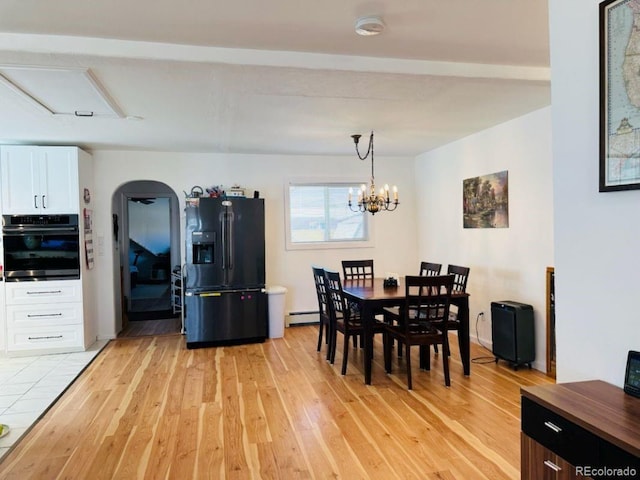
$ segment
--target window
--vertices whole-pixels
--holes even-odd
[[[286,191],[287,201],[287,249],[320,248],[337,248],[370,246],[370,236],[367,216],[359,212],[353,212],[348,208],[347,201],[350,188],[357,192],[359,188],[357,183],[319,182],[292,182],[287,185]]]

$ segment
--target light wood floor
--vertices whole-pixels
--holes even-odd
[[[129,321],[126,326],[118,336],[120,338],[136,337],[152,335],[162,335],[180,333],[181,329],[181,319],[179,318],[173,318],[154,320]]]
[[[0,464],[1,479],[248,479],[326,479],[519,479],[520,386],[552,382],[544,374],[524,368],[516,372],[503,363],[473,364],[470,378],[463,376],[455,343],[452,349],[452,386],[444,387],[441,356],[433,354],[431,371],[414,371],[414,391],[407,391],[403,363],[389,376],[383,372],[380,343],[376,343],[372,386],[364,386],[361,367],[362,351],[351,352],[347,376],[340,376],[340,353],[333,366],[324,361],[324,352],[316,353],[317,326],[287,328],[285,338],[254,345],[187,350],[180,334],[112,340],[98,357]],[[473,344],[472,357],[489,354]]]

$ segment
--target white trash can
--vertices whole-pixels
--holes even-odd
[[[284,311],[285,305],[285,296],[287,289],[282,286],[272,286],[265,289],[268,296],[268,310],[269,332],[269,338],[281,338],[284,336],[285,320],[285,315]]]

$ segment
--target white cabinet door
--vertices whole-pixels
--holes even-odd
[[[1,151],[1,173],[3,213],[8,214],[46,214],[79,213],[78,156],[77,147],[42,147],[20,146],[2,146]]]
[[[29,213],[37,210],[37,196],[39,192],[38,178],[39,162],[39,153],[37,147],[19,146],[0,146],[1,158],[0,156],[3,212],[9,214]]]
[[[83,331],[81,325],[63,325],[61,326],[42,327],[37,329],[14,329],[10,328],[7,330],[8,344],[7,352],[10,356],[18,354],[23,355],[28,354],[32,355],[50,353],[57,353],[77,351],[83,351]]]
[[[70,213],[79,213],[79,190],[78,167],[78,153],[76,147],[41,147],[41,154],[39,170],[39,184],[40,188],[42,213],[47,214]]]
[[[82,303],[82,284],[81,280],[63,280],[61,281],[27,282],[5,282],[6,300],[6,305],[22,305],[45,304],[77,302]]]
[[[78,303],[54,303],[49,305],[27,305],[7,306],[6,311],[6,322],[8,330],[28,329],[30,328],[37,333],[41,327],[56,327],[64,325],[82,325],[82,304]]]

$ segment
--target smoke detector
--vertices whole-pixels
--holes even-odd
[[[385,26],[381,18],[374,16],[370,16],[366,17],[362,17],[357,20],[355,24],[355,30],[357,34],[364,36],[378,35],[382,32]]]

